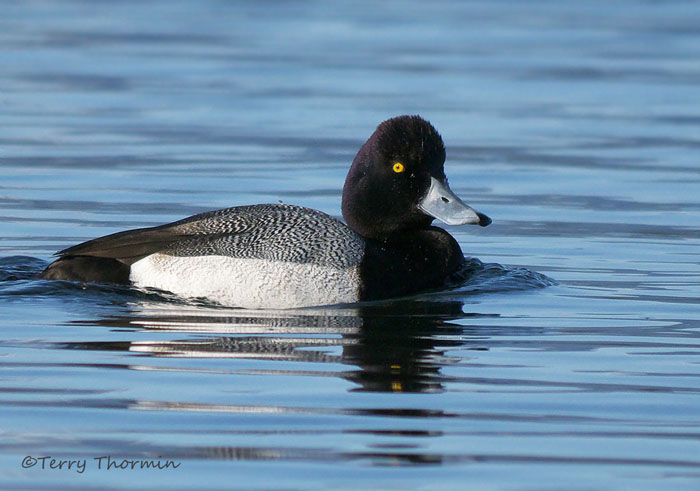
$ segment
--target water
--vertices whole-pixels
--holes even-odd
[[[209,2],[5,2],[0,22],[0,386],[0,487],[7,489],[241,488],[290,489],[583,489],[700,487],[700,169],[699,8],[694,2],[332,2]],[[417,112],[433,122],[446,140],[451,187],[470,204],[495,219],[491,227],[448,227],[471,259],[472,277],[455,289],[373,304],[278,312],[227,309],[157,293],[32,279],[57,249],[123,229],[158,224],[220,207],[279,201],[309,206],[339,216],[341,184],[354,153],[380,120]],[[179,464],[165,469],[116,469],[100,457]],[[49,459],[23,470],[26,456],[85,461],[85,469],[51,469]]]

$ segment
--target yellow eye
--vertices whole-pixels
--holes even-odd
[[[393,166],[393,171],[396,173],[400,173],[404,172],[405,168],[405,167],[402,163],[398,162],[396,162]]]

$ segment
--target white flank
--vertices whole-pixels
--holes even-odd
[[[279,309],[358,302],[359,268],[355,266],[342,269],[310,264],[216,256],[179,257],[160,254],[153,254],[131,265],[130,280],[139,287],[150,287],[168,291],[184,297],[203,297],[227,306],[250,308],[266,308]]]

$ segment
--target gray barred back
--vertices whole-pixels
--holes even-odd
[[[338,220],[320,211],[298,206],[278,204],[266,204],[235,207],[204,213],[172,223],[167,229],[180,238],[160,252],[164,254],[183,257],[217,255],[239,258],[252,258],[299,263],[315,264],[339,268],[346,268],[360,264],[364,250],[364,240],[355,232]]]

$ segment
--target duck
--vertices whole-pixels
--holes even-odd
[[[167,291],[180,297],[197,298],[225,306],[258,309],[280,309],[354,303],[407,296],[442,287],[466,262],[458,241],[445,230],[431,224],[436,218],[448,225],[489,225],[492,219],[467,205],[451,190],[444,169],[446,154],[443,139],[431,123],[417,115],[402,115],[383,121],[360,148],[350,167],[342,190],[342,221],[321,211],[289,204],[262,204],[234,207],[202,213],[160,226],[123,231],[84,242],[56,252],[57,258],[38,276],[42,279],[104,284],[111,283]]]

